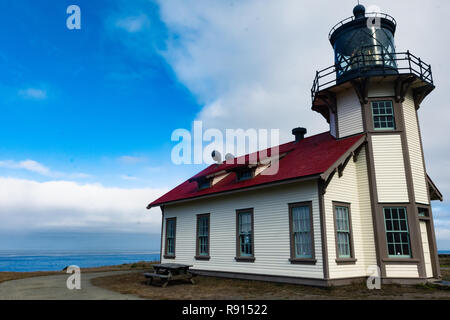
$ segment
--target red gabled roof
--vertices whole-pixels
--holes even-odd
[[[242,157],[236,159],[234,164],[223,163],[219,165],[213,164],[190,179],[184,182],[161,197],[149,204],[147,208],[149,208],[177,201],[195,198],[230,191],[294,179],[322,174],[326,171],[335,163],[354,145],[364,136],[359,135],[339,140],[336,139],[327,132],[306,138],[296,143],[294,142],[287,143],[279,146],[279,155],[287,154],[279,160],[279,171],[274,175],[259,175],[249,180],[237,182],[236,174],[232,172],[228,176],[211,187],[203,190],[199,190],[194,178],[204,177],[225,170],[229,171],[234,168],[240,166]],[[250,156],[246,154],[245,158],[247,163]]]

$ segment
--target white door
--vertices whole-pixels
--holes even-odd
[[[430,247],[429,246],[427,230],[427,222],[421,220],[420,225],[421,235],[425,261],[426,274],[427,278],[431,278],[433,277],[433,273],[431,259]]]

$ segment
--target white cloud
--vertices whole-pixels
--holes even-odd
[[[23,97],[28,99],[39,100],[45,100],[47,97],[47,93],[45,90],[33,88],[26,88],[28,89],[23,89],[19,90],[18,94]]]
[[[50,170],[49,168],[38,162],[33,160],[28,159],[28,160],[19,161],[7,160],[0,161],[0,167],[11,169],[22,169],[30,172],[37,173],[43,176],[54,178],[61,178],[76,179],[87,178],[91,176],[84,173],[67,173],[55,171]]]
[[[0,167],[8,168],[13,169],[24,169],[33,172],[38,173],[42,175],[46,175],[50,174],[50,170],[46,167],[39,163],[33,160],[26,160],[17,162],[10,160],[6,160],[4,161],[0,161]]]
[[[124,156],[119,157],[119,161],[126,164],[135,164],[147,161],[145,157],[141,157],[131,156],[126,155]]]
[[[161,216],[159,209],[146,210],[146,204],[162,195],[167,190],[161,189],[138,189],[108,188],[98,184],[80,184],[70,181],[59,181],[39,182],[28,180],[0,177],[0,221],[2,221],[0,228],[2,230],[79,229],[122,231],[159,232]]]
[[[134,176],[128,175],[121,175],[120,178],[127,181],[136,181],[140,179]]]
[[[142,14],[138,16],[131,16],[120,19],[118,19],[115,23],[116,27],[117,27],[130,33],[133,33],[141,31],[149,25],[149,20],[147,16],[143,14]]]

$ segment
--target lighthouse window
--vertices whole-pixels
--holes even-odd
[[[402,207],[398,208],[390,207],[392,208],[384,208],[384,213],[386,233],[387,240],[388,252],[389,257],[396,258],[407,258],[411,257],[410,244],[408,225],[407,219],[406,208]]]
[[[376,101],[372,103],[373,124],[375,130],[395,130],[395,122],[394,111],[392,101]]]

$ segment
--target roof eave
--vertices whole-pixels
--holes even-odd
[[[443,202],[443,196],[439,189],[437,187],[427,173],[427,182],[430,193],[430,198],[433,202],[433,200],[438,200],[442,202]]]
[[[165,202],[154,204],[150,204],[145,208],[150,209],[154,207],[169,205],[204,199],[218,196],[225,195],[253,190],[259,189],[281,185],[292,183],[309,181],[318,179],[322,176],[320,173],[311,175],[297,178],[295,178],[266,183],[237,189],[224,191],[210,194],[202,195],[190,198],[183,199]]]

